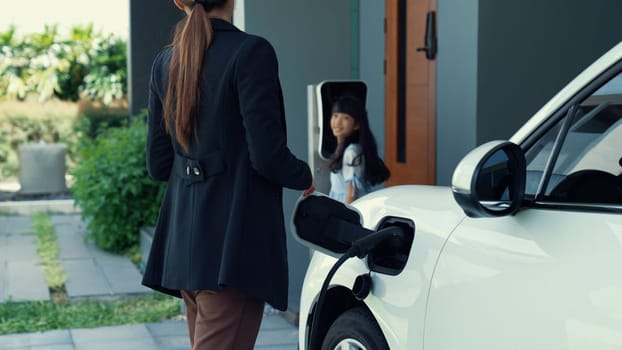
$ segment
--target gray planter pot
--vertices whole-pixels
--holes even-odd
[[[65,177],[66,173],[66,158],[67,148],[65,144],[57,143],[45,144],[47,143],[32,143],[30,144],[23,144],[18,146],[19,168],[19,181],[21,188],[19,192],[29,194],[35,194],[58,193],[67,190]]]

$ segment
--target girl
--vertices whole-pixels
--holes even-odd
[[[283,100],[278,75],[278,63],[273,47],[263,38],[244,33],[230,23],[234,7],[234,0],[173,0],[177,7],[187,14],[178,26],[172,45],[156,56],[152,68],[148,108],[147,167],[152,178],[168,183],[159,214],[152,246],[143,279],[143,285],[184,299],[192,349],[253,349],[266,301],[279,310],[287,310],[288,274],[285,230],[282,203],[282,187],[313,192],[312,177],[308,165],[295,157],[287,147]]]
[[[390,172],[378,155],[376,141],[370,129],[366,109],[358,99],[352,96],[344,96],[337,100],[333,105],[330,125],[334,136],[337,140],[337,147],[329,162],[331,187],[329,197],[349,204],[356,199],[382,186],[383,182],[390,177]]]

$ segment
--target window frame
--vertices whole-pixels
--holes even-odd
[[[552,175],[552,171],[556,163],[559,152],[568,134],[559,135],[566,132],[564,125],[571,124],[566,121],[574,117],[574,113],[569,113],[570,109],[584,101],[591,96],[599,89],[616,76],[622,74],[622,59],[612,65],[597,77],[584,86],[576,93],[565,102],[544,121],[529,135],[519,145],[525,153],[539,141],[550,129],[555,127],[558,122],[562,123],[554,142],[552,150],[547,158],[542,178],[541,177],[535,194],[525,194],[525,196],[522,207],[527,208],[534,208],[576,211],[622,213],[622,205],[594,203],[555,202],[543,200],[543,194]]]

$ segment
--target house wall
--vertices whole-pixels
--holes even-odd
[[[360,57],[359,62],[359,78],[367,84],[368,93],[367,96],[367,105],[370,127],[375,137],[378,144],[378,150],[381,155],[384,155],[385,125],[385,79],[384,70],[385,48],[384,17],[385,19],[385,2],[380,0],[360,0],[359,53]]]
[[[149,79],[153,59],[157,53],[170,43],[175,23],[182,18],[183,13],[177,9],[172,1],[134,0],[130,0],[130,34],[128,40],[128,89],[130,113],[135,116],[143,109],[147,108]]]
[[[438,0],[437,5],[438,12],[437,30],[438,44],[436,93],[437,97],[436,109],[437,137],[436,143],[437,179],[437,185],[446,185],[450,183],[453,171],[458,161],[471,149],[476,145],[477,97],[477,82],[478,66],[477,62],[478,32],[478,1],[450,0]]]
[[[284,94],[288,134],[288,144],[295,155],[306,160],[308,152],[307,129],[307,85],[316,84],[324,80],[339,79],[349,79],[351,72],[351,43],[350,2],[329,0],[300,1],[282,0],[244,1],[245,27],[247,32],[263,36],[269,40],[275,48],[279,61],[280,76]],[[290,311],[299,311],[301,287],[309,260],[309,249],[296,242],[288,233],[288,252],[290,272],[290,284],[289,289]],[[289,222],[291,211],[300,192],[287,190],[284,193],[285,222]]]
[[[622,39],[622,28],[620,21],[622,2],[618,0],[585,1],[581,0],[525,0],[521,1],[499,0],[479,0],[478,84],[477,106],[477,143],[481,144],[492,139],[507,138],[560,89],[593,61]]]
[[[522,1],[498,0],[438,0],[437,120],[437,185],[449,185],[455,167],[466,152],[478,145],[494,139],[507,139],[534,113],[568,82],[593,61],[622,39],[622,28],[619,24],[619,15],[622,11],[622,2],[615,0],[592,2],[577,0]]]

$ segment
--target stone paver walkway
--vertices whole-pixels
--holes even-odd
[[[11,300],[15,301],[44,300],[49,300],[50,298],[39,256],[36,251],[35,238],[31,223],[30,217],[12,216],[0,216],[0,302]]]
[[[79,215],[52,215],[52,221],[57,234],[61,264],[67,276],[66,285],[67,294],[71,298],[108,297],[119,295],[150,294],[151,290],[141,285],[141,273],[127,257],[108,253],[98,249],[91,241],[85,241],[86,228]],[[35,244],[35,237],[29,216],[0,216],[0,264],[5,268],[0,296],[0,302],[7,301],[47,300],[50,298]]]
[[[67,275],[66,290],[71,299],[88,298],[110,299],[129,295],[146,295],[153,292],[140,284],[141,273],[128,258],[102,251],[91,242],[85,240],[86,227],[77,214],[51,216],[58,238],[61,263]],[[106,349],[123,350],[150,349],[167,350],[190,349],[185,320],[170,320],[158,323],[130,325],[89,329],[76,329],[6,335],[0,336],[0,350],[93,350]],[[29,216],[0,216],[0,302],[14,301],[49,300],[50,296],[36,249],[35,237]],[[297,350],[298,331],[296,327],[274,312],[265,313],[255,348],[259,350]]]
[[[187,350],[190,346],[185,321],[178,320],[156,323],[118,326],[87,329],[57,330],[53,331],[0,336],[0,350],[6,350],[121,350]],[[280,316],[276,315],[264,316],[256,344],[255,350],[297,350],[297,330]]]

